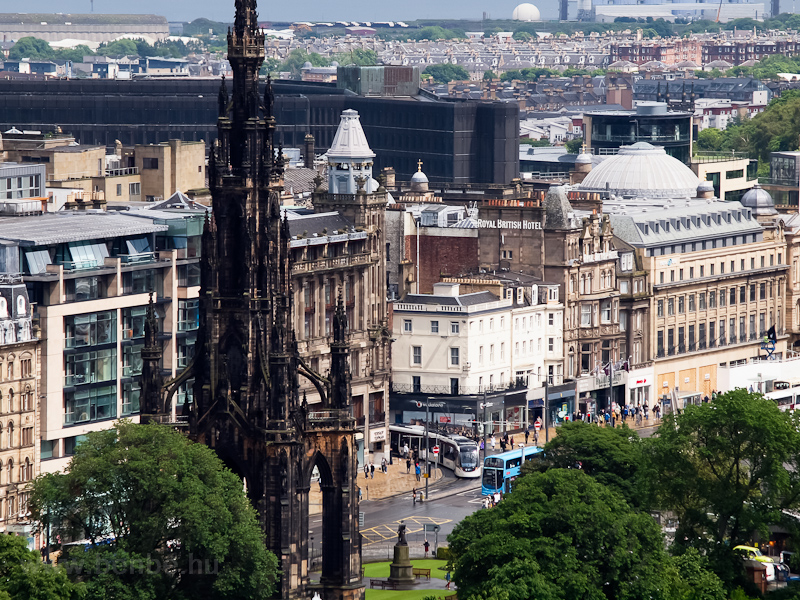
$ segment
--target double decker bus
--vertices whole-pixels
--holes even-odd
[[[527,446],[486,457],[484,460],[482,482],[482,495],[491,495],[498,491],[504,494],[510,492],[516,479],[520,475],[523,462],[539,459],[543,449],[535,446]]]

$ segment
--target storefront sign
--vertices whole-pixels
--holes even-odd
[[[382,442],[386,440],[386,427],[378,429],[370,429],[370,443]]]
[[[542,223],[535,221],[511,221],[498,219],[496,220],[488,220],[478,219],[478,228],[495,229],[507,229],[530,230],[542,230]]]
[[[675,266],[680,264],[680,258],[676,256],[672,256],[668,258],[661,258],[657,260],[657,267],[670,267]]]

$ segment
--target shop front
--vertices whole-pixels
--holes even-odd
[[[548,417],[548,425],[555,426],[573,419],[573,415],[576,411],[576,388],[574,383],[568,383],[556,386],[548,386],[547,393],[547,404],[546,408]]]
[[[653,393],[653,386],[655,379],[653,366],[644,368],[634,369],[629,372],[628,381],[628,386],[627,403],[633,406],[645,406],[652,408],[654,400]]]

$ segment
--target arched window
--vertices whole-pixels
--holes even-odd
[[[20,481],[22,482],[29,481],[32,477],[32,466],[29,458],[26,456],[25,461],[21,467],[20,472]]]
[[[21,397],[22,406],[21,409],[23,411],[28,411],[32,410],[32,392],[30,386],[26,386],[25,390]]]
[[[14,412],[15,410],[14,397],[14,390],[10,388],[8,396],[8,412]]]
[[[9,448],[14,448],[14,425],[13,421],[8,422],[7,435],[7,443],[6,448],[11,449]]]
[[[8,462],[7,469],[7,483],[10,483],[9,484],[14,482],[14,475],[13,471],[14,467],[14,463],[13,458],[10,458]],[[11,499],[9,499],[9,502],[11,502]]]
[[[13,362],[9,361],[7,365],[7,380],[12,380],[14,377],[14,367]]]
[[[16,514],[16,499],[13,495],[7,498],[7,518],[13,518]]]

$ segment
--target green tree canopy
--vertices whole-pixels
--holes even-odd
[[[23,37],[16,42],[9,52],[9,60],[20,60],[24,58],[28,58],[36,60],[52,60],[55,56],[55,51],[46,41],[33,37]]]
[[[470,79],[469,73],[461,66],[449,63],[430,65],[422,72],[431,76],[436,83],[446,84],[452,81],[464,81]]]
[[[584,142],[584,138],[575,138],[577,139],[570,140],[565,143],[565,146],[568,152],[572,154],[576,154],[580,152],[582,148]]]
[[[0,600],[22,599],[29,600],[77,600],[85,596],[85,587],[81,584],[74,584],[68,578],[65,569],[42,563],[38,553],[28,550],[24,538],[11,535],[0,535]]]
[[[639,494],[636,489],[636,478],[641,459],[641,446],[639,436],[627,426],[612,428],[601,428],[579,421],[562,424],[557,435],[545,447],[545,458],[540,462],[531,462],[526,464],[538,470],[561,469],[571,468],[579,462],[584,473],[592,477],[600,483],[613,489],[623,497],[629,505],[637,506]],[[580,144],[583,140],[572,140]]]
[[[677,571],[665,551],[661,531],[650,515],[636,512],[616,492],[579,470],[552,469],[546,472],[530,474],[518,479],[515,489],[503,499],[497,507],[475,513],[458,524],[448,538],[455,565],[454,578],[459,590],[459,597],[513,600],[600,600],[644,600],[677,599],[681,588]]]
[[[342,66],[352,65],[363,66],[370,66],[379,65],[380,61],[378,55],[374,50],[357,48],[349,52],[335,54],[332,59],[336,61]]]
[[[718,129],[709,127],[699,132],[697,139],[697,145],[698,149],[708,151],[718,151],[723,149],[724,139],[723,133]]]
[[[121,56],[134,55],[138,54],[137,44],[134,40],[128,39],[119,39],[100,46],[98,49],[98,54],[105,56]]]
[[[331,61],[319,54],[314,52],[310,53],[303,49],[298,48],[291,51],[284,62],[280,67],[280,71],[286,71],[290,72],[293,79],[300,79],[301,75],[301,70],[305,63],[309,62],[312,66],[317,67],[329,66]]]
[[[137,425],[123,420],[110,430],[92,433],[78,447],[66,473],[46,475],[35,480],[30,501],[32,518],[43,527],[50,522],[52,540],[58,534],[64,540],[90,540],[86,552],[82,546],[64,552],[63,560],[73,580],[85,583],[89,599],[152,600],[167,598],[179,600],[224,599],[266,599],[272,595],[277,577],[277,558],[266,550],[261,530],[238,477],[225,468],[212,449],[192,442],[171,428],[155,425]],[[97,544],[104,539],[110,543]]]
[[[521,70],[508,70],[501,75],[501,81],[508,81],[518,80],[522,81],[537,81],[543,77],[559,77],[560,73],[551,69],[543,68],[526,68]]]
[[[483,79],[484,81],[488,81],[493,80],[498,78],[497,74],[494,71],[490,70],[486,70],[483,75]]]
[[[433,41],[443,39],[443,40],[460,39],[466,37],[463,31],[446,29],[438,26],[431,26],[423,27],[417,31],[409,33],[409,38],[417,40],[429,40]]]
[[[646,443],[643,475],[650,484],[652,506],[675,512],[679,523],[675,536],[675,547],[695,547],[710,557],[714,571],[731,587],[741,574],[740,563],[731,550],[734,546],[748,542],[755,531],[765,531],[767,526],[778,521],[781,508],[797,505],[800,494],[800,473],[797,468],[800,449],[800,418],[781,412],[773,401],[740,389],[717,396],[711,403],[687,407],[683,414],[667,416],[655,437]]]

